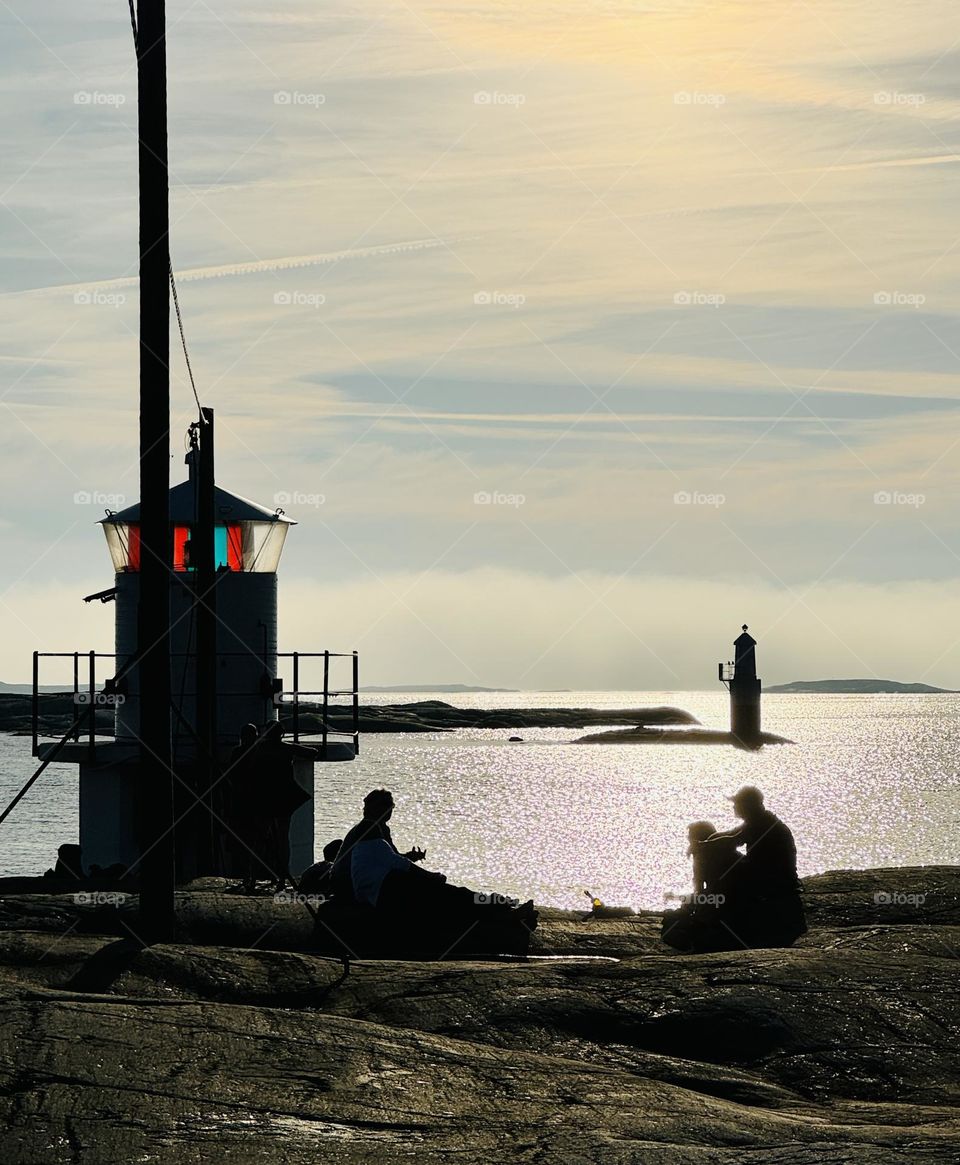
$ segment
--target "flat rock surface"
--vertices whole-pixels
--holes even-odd
[[[4,894],[0,908],[0,1162],[20,1163],[251,1162],[517,1161],[535,1163],[824,1163],[954,1162],[960,1158],[959,869],[931,868],[827,873],[805,883],[810,932],[793,949],[682,956],[659,943],[659,915],[604,919],[545,909],[535,936],[539,957],[514,962],[339,962],[306,952],[311,923],[305,908],[225,895],[220,882],[197,883],[179,897],[183,942],[150,948],[94,930],[107,914],[68,895]],[[113,911],[135,925],[136,900]],[[195,936],[212,927],[221,937],[205,946]]]

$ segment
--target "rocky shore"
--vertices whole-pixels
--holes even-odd
[[[792,949],[686,956],[660,944],[658,914],[609,919],[544,909],[530,959],[522,962],[339,962],[309,954],[313,922],[302,904],[227,895],[221,882],[197,882],[179,894],[180,942],[145,949],[115,936],[120,919],[135,932],[137,901],[36,893],[36,884],[9,884],[0,891],[0,1160],[11,1165],[115,1165],[120,1162],[243,1163],[519,1162],[582,1165],[746,1163],[785,1165],[956,1161],[960,1155],[960,867],[830,872],[805,880],[809,933]]]
[[[690,713],[676,707],[658,707],[607,710],[566,708],[476,709],[456,707],[438,699],[397,704],[365,705],[359,708],[359,730],[364,733],[422,733],[462,729],[587,728],[595,726],[672,726],[695,725],[699,723]],[[73,722],[77,711],[71,694],[43,693],[39,704],[41,730],[47,737],[62,736]],[[30,695],[0,693],[0,730],[27,736],[32,732],[32,705]],[[352,726],[352,713],[343,703],[330,706],[326,722],[331,729],[349,731]],[[305,706],[300,715],[300,731],[305,734],[318,734],[323,727],[323,717],[318,710]],[[109,708],[96,711],[98,734],[111,735],[113,731],[113,712]],[[291,710],[286,706],[280,711],[286,725],[291,723]]]

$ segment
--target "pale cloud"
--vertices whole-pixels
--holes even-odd
[[[960,353],[952,176],[958,148],[953,5],[738,3],[426,0],[358,5],[211,1],[170,11],[173,250],[198,388],[217,413],[222,484],[268,504],[285,491],[325,496],[292,535],[284,566],[284,618],[306,650],[331,640],[316,611],[336,610],[365,652],[368,679],[470,679],[457,660],[490,683],[669,685],[670,668],[696,687],[704,645],[745,619],[770,628],[775,677],[871,668],[918,679],[958,569],[956,379]],[[0,676],[22,677],[30,646],[106,643],[111,612],[78,607],[78,596],[110,581],[96,513],[73,502],[76,491],[136,493],[137,333],[134,68],[123,5],[10,2],[35,35],[2,11],[8,99],[4,106],[9,188],[1,193],[0,242],[6,259],[0,294],[0,473],[8,551],[0,576],[11,628]],[[622,573],[620,619],[643,613],[655,656],[619,639],[602,608],[526,669],[584,610],[582,576],[604,588]],[[194,405],[174,343],[174,481],[182,477],[180,442]],[[918,643],[899,630],[870,645],[866,618],[888,627],[908,603],[923,605]],[[815,584],[821,625],[783,597]],[[418,620],[390,596],[435,564],[416,589]],[[524,495],[522,507],[477,506],[482,491]],[[676,503],[675,494],[724,495],[719,506]],[[77,92],[123,95],[115,104],[76,101]],[[923,498],[922,504],[877,503],[881,494]],[[934,669],[949,684],[950,653]],[[403,672],[415,654],[423,674]]]
[[[759,639],[760,671],[767,685],[799,678],[869,676],[952,686],[960,668],[960,636],[949,633],[960,594],[957,582],[869,584],[831,582],[782,587],[749,576],[697,580],[682,576],[622,576],[586,570],[564,578],[497,568],[455,572],[440,568],[432,571],[391,571],[341,582],[289,581],[282,584],[281,650],[309,650],[318,646],[361,653],[364,683],[458,682],[523,688],[710,689],[716,685],[716,663],[730,658],[732,641],[745,619]],[[56,649],[82,638],[84,645],[112,651],[112,607],[79,603],[80,587],[61,584],[19,588],[5,600],[16,616],[7,619],[7,678],[21,681],[30,675],[30,652]],[[52,684],[64,680],[50,663],[44,674]]]

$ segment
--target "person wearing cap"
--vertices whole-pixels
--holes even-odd
[[[734,812],[742,821],[741,825],[730,831],[716,833],[708,840],[708,844],[725,839],[734,840],[737,846],[744,845],[747,849],[740,868],[747,890],[753,887],[766,893],[778,890],[795,890],[798,884],[796,864],[796,846],[791,830],[781,819],[765,807],[763,793],[755,786],[743,786],[728,799],[732,802]]]
[[[742,824],[732,830],[716,833],[701,844],[706,847],[732,843],[746,848],[745,855],[738,860],[734,871],[736,891],[730,913],[738,918],[738,933],[754,937],[760,946],[765,942],[792,941],[806,930],[800,898],[794,837],[788,826],[765,806],[763,793],[755,786],[743,786],[729,799]]]
[[[334,861],[330,877],[334,892],[342,899],[356,899],[355,882],[357,878],[364,878],[367,859],[371,865],[368,894],[376,900],[380,886],[390,867],[407,868],[390,856],[406,859],[407,864],[419,862],[425,858],[426,851],[415,847],[401,856],[393,841],[388,823],[396,806],[392,794],[387,789],[374,789],[363,800],[363,818],[344,837]],[[364,842],[381,841],[385,845],[358,849]]]

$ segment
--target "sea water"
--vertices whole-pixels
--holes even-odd
[[[802,875],[830,869],[960,862],[957,838],[960,813],[960,696],[843,696],[803,694],[764,697],[764,727],[796,742],[748,752],[721,745],[576,745],[580,731],[555,729],[461,730],[450,733],[365,735],[358,761],[317,766],[317,846],[340,836],[359,818],[362,796],[374,786],[392,789],[397,805],[391,827],[401,850],[416,844],[427,848],[426,867],[444,871],[453,882],[564,907],[585,906],[584,889],[611,903],[658,909],[669,892],[686,890],[689,877],[684,828],[691,820],[708,819],[721,829],[735,824],[726,797],[743,783],[760,785],[770,807],[790,825],[796,837]],[[0,874],[33,874],[53,864],[58,843],[77,840],[77,767],[53,764],[0,829]],[[434,694],[370,694],[365,703],[396,703],[435,698],[467,708],[544,707],[633,708],[669,704],[691,711],[705,726],[727,726],[727,696],[721,692],[605,692]],[[4,805],[35,768],[27,738],[0,735],[0,796]]]

